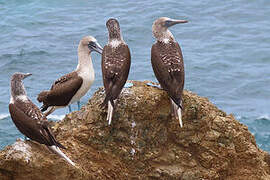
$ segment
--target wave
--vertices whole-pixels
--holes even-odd
[[[254,117],[254,116],[251,117],[247,116],[235,115],[235,118],[239,120],[245,120],[249,119],[258,120],[269,120],[270,122],[270,115],[266,114],[262,114],[264,115],[259,115]]]
[[[2,120],[10,116],[9,114],[3,113],[5,114],[0,114],[0,120]]]
[[[270,120],[270,116],[267,114],[263,114],[265,115],[262,115],[256,118],[256,120]]]

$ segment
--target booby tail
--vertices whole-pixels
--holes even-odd
[[[59,156],[65,160],[70,164],[73,166],[75,166],[75,163],[70,160],[57,146],[53,145],[54,146],[48,146],[49,149]]]
[[[182,128],[183,127],[182,118],[182,111],[181,113],[182,109],[181,103],[180,102],[178,106],[171,98],[172,109],[172,113],[175,118],[179,120],[180,127]]]
[[[106,107],[106,106],[110,100],[111,98],[111,92],[110,94],[106,94],[104,101],[103,100],[102,104],[100,104],[101,109],[102,108]]]
[[[42,111],[43,112],[47,110],[48,108],[48,106],[44,104],[40,107],[41,112]]]
[[[52,134],[51,129],[50,131],[48,121],[44,121],[46,122],[43,122],[42,126],[46,132],[46,134],[47,134],[50,141],[52,143],[56,146],[63,149],[66,149],[66,147],[62,145],[62,144],[58,142]]]
[[[113,101],[109,101],[108,104],[108,105],[107,120],[109,125],[110,125],[112,120],[114,109],[114,102]]]
[[[109,125],[110,125],[112,120],[114,109],[115,100],[112,100],[112,97],[110,92],[109,94],[107,94],[102,104],[100,104],[101,109],[102,108],[106,107],[107,103],[108,105],[107,116],[106,120],[107,119]]]
[[[106,97],[102,104],[100,104],[101,109],[102,108],[106,107],[107,103],[108,105],[107,116],[106,120],[107,119],[109,125],[110,125],[112,120],[114,109],[114,101],[116,100],[108,100]]]

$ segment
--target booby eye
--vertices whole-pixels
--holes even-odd
[[[164,24],[164,26],[169,27],[171,25],[172,21],[173,20],[166,20]]]

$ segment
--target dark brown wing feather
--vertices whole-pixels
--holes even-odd
[[[38,98],[40,98],[41,99],[38,101],[42,101],[44,105],[48,107],[51,106],[64,106],[68,105],[68,104],[72,98],[74,96],[81,86],[83,82],[83,79],[79,76],[78,75],[75,71],[63,76],[54,82],[54,83],[49,91],[44,91],[40,93]],[[39,97],[44,96],[41,98]]]
[[[38,108],[39,107],[35,106],[29,99],[27,102],[23,102],[18,100],[13,104],[9,104],[9,109],[11,116],[12,119],[14,123],[20,132],[32,140],[36,141],[42,144],[44,144],[50,146],[55,145],[59,147],[64,148],[64,146],[57,142],[50,129],[49,126],[48,122],[46,118]]]
[[[151,53],[151,60],[153,69],[156,77],[163,89],[167,91],[169,95],[178,106],[180,106],[183,88],[184,88],[184,79],[185,77],[183,59],[181,49],[178,43],[176,42],[170,42],[167,44],[161,42],[157,42],[152,46]]]
[[[127,80],[129,72],[131,62],[131,58],[129,49],[127,45],[125,44],[120,44],[117,48],[113,48],[108,45],[107,45],[103,48],[102,59],[102,67],[103,81],[106,93],[106,96],[103,105],[107,104],[109,100],[113,100],[117,98],[119,95],[123,87]]]

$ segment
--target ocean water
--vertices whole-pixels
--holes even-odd
[[[151,67],[150,58],[151,45],[154,41],[151,30],[152,22],[157,18],[163,16],[189,20],[188,24],[179,24],[170,29],[182,48],[184,58],[186,74],[186,81],[185,88],[190,90],[202,96],[208,97],[213,103],[226,112],[234,114],[237,119],[248,126],[250,131],[254,134],[258,145],[263,149],[270,152],[270,36],[270,0],[207,1],[203,0],[193,1],[184,0],[154,1],[150,0],[142,1],[95,1],[71,0],[67,1],[31,0],[18,1],[14,0],[0,0],[0,145],[0,149],[14,142],[16,138],[23,137],[14,126],[8,112],[8,105],[10,96],[9,87],[10,76],[15,72],[29,72],[34,74],[24,81],[29,96],[36,105],[40,106],[36,100],[37,95],[41,90],[48,89],[58,77],[75,69],[77,65],[77,46],[81,38],[86,35],[93,35],[103,47],[107,42],[107,32],[105,24],[110,17],[118,18],[124,39],[130,47],[132,56],[132,64],[129,79],[138,80],[156,80]],[[96,53],[91,53],[95,69],[96,79],[90,91],[81,99],[84,105],[98,87],[102,86],[102,79],[100,66],[102,57]],[[60,120],[69,110],[65,108],[54,111],[50,119]],[[78,106],[74,105],[72,109],[76,110]]]

